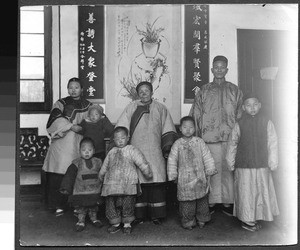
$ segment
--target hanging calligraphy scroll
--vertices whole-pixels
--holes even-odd
[[[198,5],[185,5],[185,63],[185,76],[184,99],[184,103],[190,103],[192,102],[197,91],[201,86],[209,81],[209,6],[200,4]]]
[[[79,57],[79,77],[83,83],[84,89],[84,94],[86,98],[95,101],[104,102],[103,75],[103,67],[104,35],[104,6],[78,6],[78,26],[79,37],[78,41]]]

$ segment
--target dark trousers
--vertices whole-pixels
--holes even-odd
[[[137,197],[137,200],[135,206],[135,215],[137,219],[140,219],[145,220],[148,218],[152,220],[157,219],[165,218],[166,216],[166,187],[165,183],[148,183],[146,184],[141,184],[142,195],[141,193],[141,195]]]
[[[196,225],[196,222],[206,222],[210,221],[211,217],[211,215],[209,211],[208,199],[208,195],[205,196],[205,197],[198,199],[190,201],[180,201],[179,204],[179,211],[181,219],[181,223],[184,228],[192,226],[192,227]]]
[[[45,177],[46,181],[45,186],[45,200],[46,206],[50,209],[56,209],[60,208],[62,209],[66,209],[69,207],[68,202],[68,196],[66,195],[61,194],[59,191],[62,180],[64,176],[63,174],[59,174],[55,173],[45,172]]]

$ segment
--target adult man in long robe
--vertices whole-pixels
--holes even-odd
[[[215,210],[215,204],[219,203],[223,204],[222,209],[223,212],[228,215],[232,215],[233,193],[233,174],[228,170],[225,159],[227,143],[229,136],[237,119],[241,118],[242,110],[242,99],[243,95],[241,90],[237,86],[230,82],[226,81],[225,77],[228,71],[228,61],[226,57],[222,56],[216,56],[213,60],[211,71],[214,76],[213,82],[204,84],[196,94],[189,115],[193,116],[196,122],[196,135],[201,137],[207,144],[215,161],[216,166],[218,173],[211,178],[211,188],[209,196],[209,201],[211,212],[212,214]]]

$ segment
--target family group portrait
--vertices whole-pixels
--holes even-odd
[[[184,2],[180,3],[121,3],[114,1],[74,1],[74,3],[60,4],[19,2],[18,109],[16,187],[16,247],[54,247],[108,248],[157,247],[203,247],[292,246],[298,243],[298,162],[297,158],[298,66],[298,4],[278,3],[261,4]]]

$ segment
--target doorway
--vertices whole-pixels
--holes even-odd
[[[239,86],[244,93],[254,91],[258,96],[262,105],[261,111],[273,121],[278,136],[279,160],[278,169],[274,172],[272,172],[280,211],[280,221],[293,223],[294,217],[293,211],[297,211],[297,199],[294,194],[297,193],[297,186],[290,183],[297,183],[295,172],[297,172],[297,164],[294,160],[290,165],[290,146],[293,142],[290,138],[290,134],[298,134],[290,129],[295,127],[290,121],[290,109],[297,109],[297,103],[291,107],[289,98],[296,95],[290,90],[297,88],[298,82],[295,76],[295,70],[298,62],[296,48],[294,51],[294,40],[289,39],[292,37],[291,32],[280,30],[261,30],[237,29],[238,75]],[[297,142],[297,136],[293,139]]]

